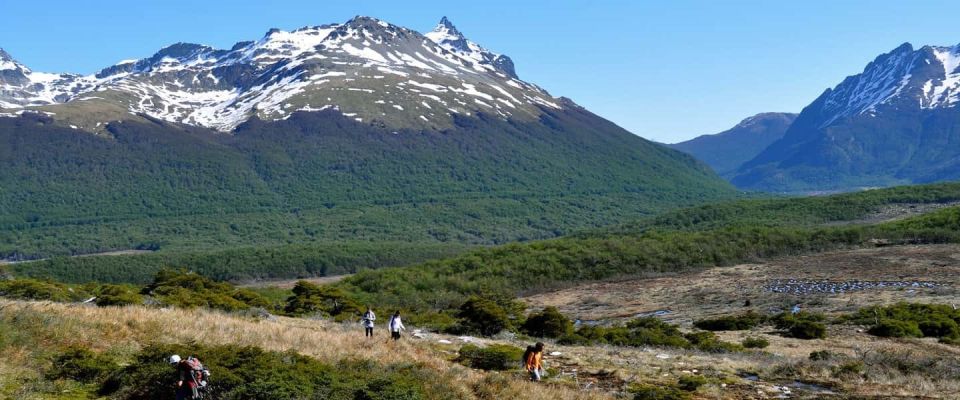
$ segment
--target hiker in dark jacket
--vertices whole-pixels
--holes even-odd
[[[372,308],[368,308],[364,314],[361,321],[365,329],[365,337],[372,337],[373,335],[374,321],[376,320],[376,316]]]

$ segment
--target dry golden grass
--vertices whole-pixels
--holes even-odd
[[[314,320],[277,317],[269,320],[235,316],[204,310],[162,309],[143,307],[114,307],[104,308],[56,303],[24,302],[0,300],[0,317],[8,321],[14,319],[24,328],[36,333],[34,338],[43,347],[61,347],[67,345],[81,345],[102,351],[129,354],[148,343],[197,343],[209,345],[225,344],[248,345],[276,351],[292,350],[331,363],[347,358],[368,359],[383,363],[417,362],[438,373],[458,390],[457,397],[468,399],[602,399],[611,398],[609,393],[595,391],[584,391],[561,383],[537,385],[524,381],[521,375],[509,373],[488,373],[467,368],[450,361],[459,346],[405,338],[397,343],[387,342],[383,329],[378,338],[368,341],[357,327]],[[23,368],[9,366],[30,365],[30,348],[2,355],[0,371],[0,386],[17,380],[16,375],[26,373]]]

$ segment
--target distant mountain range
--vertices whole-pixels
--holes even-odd
[[[904,44],[888,53],[880,56],[866,66],[862,73],[848,77],[835,87],[826,91],[802,111],[780,140],[771,144],[754,158],[744,163],[735,173],[731,181],[740,188],[782,192],[813,192],[846,191],[865,188],[960,179],[960,110],[956,107],[960,98],[960,47],[924,46],[918,49],[909,44]]]
[[[752,159],[772,143],[782,138],[787,129],[796,118],[797,114],[787,113],[762,113],[745,119],[732,128],[717,134],[703,135],[687,141],[668,145],[673,148],[690,154],[709,165],[722,176],[728,177],[733,173],[744,163]]]
[[[603,225],[669,208],[729,197],[736,191],[706,166],[687,155],[640,138],[568,100],[520,79],[510,58],[487,50],[467,39],[446,17],[426,35],[370,17],[356,17],[344,23],[301,28],[290,32],[272,29],[259,40],[239,43],[226,50],[188,43],[173,44],[144,59],[124,61],[91,75],[38,73],[0,52],[0,168],[0,201],[0,256],[42,257],[52,245],[71,253],[163,243],[164,234],[198,235],[197,243],[230,243],[221,237],[240,235],[242,223],[202,231],[198,221],[217,220],[211,227],[258,217],[256,235],[285,243],[304,236],[312,240],[379,239],[490,243],[555,236],[582,227]],[[165,233],[139,218],[169,218],[188,224]],[[262,217],[263,213],[284,213],[287,226]]]
[[[903,44],[889,53],[879,56],[859,74],[848,77],[835,87],[827,90],[799,114],[767,113],[748,118],[730,130],[714,135],[706,135],[668,146],[689,153],[706,163],[741,189],[794,193],[818,193],[848,191],[877,187],[960,179],[960,110],[956,107],[960,98],[960,45],[951,47],[927,46],[915,49],[909,44]]]

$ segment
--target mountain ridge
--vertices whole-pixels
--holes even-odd
[[[796,113],[772,112],[766,112],[747,117],[733,127],[722,132],[714,134],[702,135],[689,140],[667,145],[672,148],[685,152],[708,164],[721,176],[727,177],[745,162],[751,159],[772,143],[782,137],[786,130],[796,117]]]
[[[504,55],[494,53],[467,39],[445,16],[432,32],[424,34],[371,17],[357,16],[341,24],[310,26],[288,32],[273,28],[257,41],[238,42],[230,50],[190,43],[176,43],[163,48],[148,58],[124,61],[90,75],[34,73],[8,56],[0,72],[0,115],[14,115],[27,110],[51,113],[70,125],[100,132],[110,120],[93,120],[82,114],[85,108],[113,110],[108,114],[117,121],[139,113],[171,122],[210,127],[227,133],[252,116],[267,120],[284,119],[295,111],[335,109],[354,119],[401,128],[442,128],[451,126],[452,115],[485,112],[508,118],[537,119],[543,107],[562,108],[565,104],[537,86],[518,79],[512,59]]]

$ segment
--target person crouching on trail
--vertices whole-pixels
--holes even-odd
[[[405,329],[400,316],[400,311],[396,311],[396,312],[391,318],[388,324],[388,328],[391,333],[391,338],[396,341],[400,339],[401,335],[401,331]]]
[[[373,335],[374,321],[376,320],[376,316],[372,308],[368,307],[367,311],[363,314],[362,319],[362,323],[365,329],[365,337],[372,337]]]
[[[543,374],[542,365],[542,359],[544,348],[544,343],[538,342],[534,347],[528,347],[528,350],[525,354],[524,360],[525,368],[530,375],[530,381],[539,382]]]

